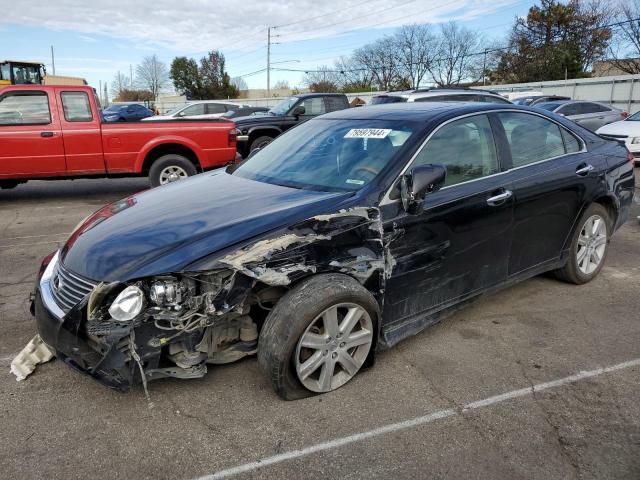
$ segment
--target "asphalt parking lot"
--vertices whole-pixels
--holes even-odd
[[[640,224],[640,205],[635,204],[632,218],[613,238],[605,268],[596,280],[579,288],[542,276],[490,296],[378,357],[377,364],[334,393],[293,402],[283,402],[272,391],[253,358],[234,364],[210,369],[207,377],[195,381],[163,380],[150,384],[151,409],[140,387],[129,394],[116,393],[54,361],[41,366],[26,381],[17,383],[9,371],[10,362],[35,333],[27,297],[42,257],[57,248],[79,221],[102,205],[147,187],[144,179],[33,182],[0,193],[0,403],[0,461],[2,478],[166,478],[187,479],[211,475],[245,478],[531,478],[640,479]],[[640,185],[640,168],[635,173]]]

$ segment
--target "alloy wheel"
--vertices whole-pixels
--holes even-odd
[[[581,272],[586,275],[591,275],[601,264],[607,245],[607,230],[605,220],[599,215],[592,215],[587,219],[582,228],[577,242],[576,261],[578,267]]]
[[[364,363],[371,348],[373,337],[373,326],[371,318],[365,309],[356,304],[342,303],[328,308],[321,313],[312,321],[298,341],[295,354],[295,366],[298,379],[308,389],[315,392],[327,392],[338,388],[350,380],[360,369]]]
[[[188,173],[182,168],[178,166],[168,166],[161,171],[160,176],[160,184],[162,185],[176,181],[184,179],[188,177]]]

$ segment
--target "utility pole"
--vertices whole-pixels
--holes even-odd
[[[273,27],[268,27],[268,36],[267,41],[268,39],[267,48],[267,98],[270,98],[270,62],[271,40],[271,28]]]
[[[483,86],[487,85],[486,84],[486,66],[487,54],[487,50],[486,47],[484,51],[483,68],[482,72],[483,74]]]
[[[54,48],[52,44],[51,47],[51,54],[52,68],[53,74],[54,76],[56,72],[55,69],[55,65],[54,52]]]
[[[267,97],[270,98],[271,89],[270,84],[270,80],[271,58],[271,45],[278,42],[272,42],[272,38],[279,37],[279,35],[271,35],[271,29],[277,29],[277,25],[272,27],[268,27],[267,38],[267,69],[266,67],[267,73]]]

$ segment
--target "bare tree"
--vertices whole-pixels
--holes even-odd
[[[111,84],[111,97],[115,98],[119,97],[121,93],[125,90],[130,89],[130,81],[129,77],[125,75],[118,71],[115,75],[113,80]]]
[[[438,39],[431,31],[429,25],[414,25],[403,26],[393,35],[393,41],[395,45],[394,51],[397,52],[397,59],[400,65],[401,76],[408,79],[411,88],[418,88],[421,82],[427,73],[435,58],[438,48]]]
[[[141,87],[149,91],[153,94],[154,99],[156,99],[161,89],[165,87],[169,82],[169,73],[165,64],[155,55],[145,57],[142,61],[136,68],[136,83]]]
[[[289,90],[290,88],[289,82],[287,80],[283,80],[281,79],[276,82],[274,86],[274,89],[278,90],[279,89],[285,90]]]
[[[242,77],[238,76],[239,77],[233,77],[231,80],[231,84],[235,86],[239,91],[245,91],[249,89],[248,86],[247,82]]]
[[[620,9],[619,22],[623,22],[616,29],[614,35],[614,41],[611,49],[613,58],[612,64],[619,69],[628,74],[640,74],[640,0],[627,0],[620,3]]]
[[[442,25],[437,50],[437,54],[428,68],[435,82],[440,86],[457,85],[464,81],[473,81],[482,77],[482,57],[474,54],[481,50],[482,38],[478,33],[461,26],[454,22]]]
[[[313,92],[320,92],[329,93],[338,91],[340,83],[340,79],[336,71],[325,65],[319,67],[314,71],[305,72],[302,82]]]
[[[356,50],[353,55],[353,59],[365,69],[371,73],[373,79],[373,83],[378,85],[381,90],[392,90],[403,85],[395,42],[392,37],[385,37],[362,47]]]
[[[338,73],[337,79],[341,90],[344,92],[359,92],[372,89],[373,77],[371,73],[367,68],[352,57],[341,56],[334,64],[334,68]]]

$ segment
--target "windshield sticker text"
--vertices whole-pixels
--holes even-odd
[[[368,138],[381,139],[387,137],[392,130],[390,129],[368,128],[360,128],[356,129],[351,129],[343,138]]]

